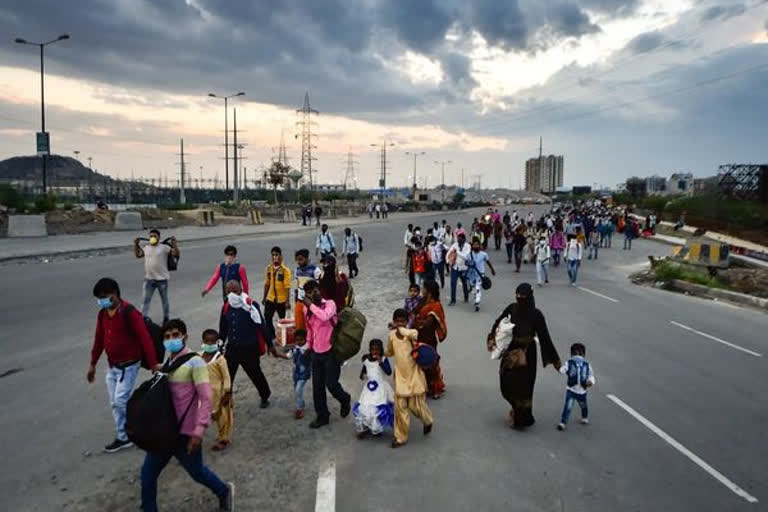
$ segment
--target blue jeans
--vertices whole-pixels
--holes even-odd
[[[548,272],[549,262],[548,261],[544,262],[536,262],[537,280],[537,284],[541,284],[548,281]]]
[[[144,279],[143,296],[143,300],[142,313],[144,317],[149,316],[150,303],[155,289],[157,289],[161,298],[163,311],[163,324],[170,318],[169,313],[170,307],[168,297],[168,280],[160,280]]]
[[[591,259],[594,257],[594,259],[598,259],[598,250],[599,246],[598,244],[594,244],[589,246],[589,251],[588,258]]]
[[[145,512],[157,512],[157,481],[160,474],[172,457],[176,458],[192,479],[208,488],[218,497],[224,496],[228,491],[227,485],[214,473],[203,464],[202,448],[198,448],[192,455],[187,453],[188,436],[181,435],[174,454],[165,455],[147,452],[141,470],[141,509]]]
[[[577,279],[580,262],[579,260],[568,260],[568,273],[571,284],[575,284]]]
[[[578,402],[581,410],[582,418],[586,419],[588,418],[588,414],[587,393],[579,394],[575,393],[570,390],[567,390],[563,410],[561,416],[561,423],[567,424],[574,401]]]
[[[302,410],[305,408],[304,393],[304,388],[308,381],[309,380],[297,380],[294,382],[295,388],[295,393],[296,409]]]
[[[630,237],[625,237],[624,240],[624,247],[622,247],[626,250],[631,250],[632,248],[632,238]]]
[[[456,303],[456,294],[457,282],[459,279],[461,280],[464,297],[465,302],[468,301],[469,292],[467,280],[467,271],[459,271],[455,269],[451,269],[450,279],[451,299],[451,303]]]
[[[108,369],[106,375],[106,383],[109,401],[116,427],[117,439],[124,441],[128,439],[125,430],[126,412],[127,402],[132,392],[140,367],[140,361],[123,369],[114,367]]]

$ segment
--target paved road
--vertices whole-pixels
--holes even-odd
[[[535,400],[536,426],[526,433],[513,432],[503,423],[507,408],[498,391],[497,365],[489,360],[482,343],[493,319],[512,298],[518,282],[534,280],[532,267],[514,275],[498,253],[490,252],[500,272],[479,314],[462,305],[448,311],[449,337],[442,349],[448,393],[432,405],[436,420],[434,436],[423,440],[415,422],[409,446],[393,452],[386,441],[355,442],[351,425],[337,421],[315,442],[315,455],[302,475],[311,482],[319,472],[335,477],[336,510],[471,510],[760,510],[768,500],[768,450],[762,436],[768,423],[764,386],[766,358],[747,353],[768,354],[768,317],[755,312],[628,284],[625,275],[642,264],[649,252],[664,253],[667,247],[640,241],[632,253],[614,249],[601,253],[599,262],[584,262],[579,288],[567,287],[564,267],[554,271],[551,287],[536,291],[536,302],[545,314],[558,350],[565,359],[571,341],[584,340],[599,382],[590,395],[592,424],[586,428],[573,422],[565,434],[555,431],[564,392],[564,381],[550,369],[539,372]],[[69,475],[69,485],[92,486],[104,469],[81,455],[108,440],[112,422],[104,402],[103,384],[87,387],[83,379],[95,313],[90,291],[95,279],[109,274],[124,284],[124,295],[136,302],[140,294],[141,267],[128,254],[46,264],[1,267],[3,326],[0,343],[4,355],[0,373],[18,368],[22,370],[2,378],[6,414],[1,417],[0,503],[21,509],[54,510],[61,502],[59,486],[51,485],[51,474]],[[220,255],[222,241],[185,244],[181,269],[171,285],[172,306],[199,327],[215,324],[215,310],[198,293]],[[394,283],[406,280],[396,272],[404,220],[401,216],[389,224],[357,228],[366,238],[367,258],[378,254],[376,271]],[[294,235],[237,241],[244,261],[257,277],[271,245],[279,241],[287,253],[307,244],[308,235]],[[314,488],[290,499],[294,510],[314,510]],[[356,365],[342,375],[346,388],[359,390]],[[613,400],[630,407],[659,431],[652,431]],[[389,308],[379,308],[370,315],[384,319],[399,304],[393,301]],[[385,335],[384,322],[377,320],[368,335]],[[327,473],[324,460],[335,460],[335,472]],[[126,485],[103,480],[102,486]],[[761,500],[750,504],[744,496]]]

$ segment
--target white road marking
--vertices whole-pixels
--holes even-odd
[[[612,302],[617,303],[620,301],[602,294],[580,286],[576,287],[581,290],[591,294]]]
[[[335,494],[336,492],[336,472],[335,463],[332,459],[319,473],[317,481],[315,512],[335,512],[336,506]]]
[[[614,395],[608,393],[607,397],[632,416],[659,437],[688,458],[693,462],[734,493],[740,497],[751,503],[757,503],[758,499],[748,493],[715,469],[649,420],[620,399]]]
[[[753,351],[729,342],[708,334],[697,330],[683,324],[674,321],[670,321],[670,323],[683,329],[694,333],[722,344],[741,351],[756,357],[762,357],[762,354]]]

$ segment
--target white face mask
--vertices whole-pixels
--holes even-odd
[[[234,308],[242,308],[245,304],[241,295],[232,292],[227,295],[227,299],[230,306]]]

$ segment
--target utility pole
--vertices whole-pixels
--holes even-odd
[[[450,160],[446,161],[435,161],[434,163],[438,165],[441,165],[441,171],[442,191],[442,202],[445,203],[445,166],[452,163],[452,162],[453,161]]]
[[[461,187],[464,188],[465,186],[465,182],[464,178],[465,174],[465,170],[463,167],[461,170]]]
[[[297,109],[297,113],[301,114],[301,120],[295,123],[301,130],[302,143],[301,164],[301,171],[303,176],[307,176],[309,180],[310,196],[310,204],[313,199],[313,188],[312,161],[316,159],[312,155],[312,149],[316,148],[312,142],[313,135],[311,129],[315,123],[311,120],[311,114],[319,115],[318,111],[311,108],[308,92],[305,93],[303,108]]]
[[[348,185],[351,181],[354,185],[355,189],[357,189],[357,177],[355,167],[357,163],[355,159],[356,154],[352,153],[351,148],[347,154],[346,169],[343,182],[343,186],[345,191],[348,189]]]
[[[237,124],[236,107],[233,110],[233,134],[234,140],[233,144],[234,152],[234,163],[233,190],[233,200],[235,205],[239,205],[239,190],[238,167],[238,161]]]
[[[387,172],[386,167],[386,150],[387,146],[392,147],[396,145],[393,143],[387,143],[386,138],[384,138],[382,144],[371,144],[372,147],[381,147],[381,174],[379,182],[379,187],[381,191],[382,199],[386,188],[386,176]]]
[[[542,166],[543,150],[543,137],[540,136],[539,159],[537,177],[538,179],[533,182],[538,182],[539,186],[537,192],[541,192],[542,186],[542,182],[543,170]]]
[[[180,138],[180,181],[179,183],[180,187],[179,204],[185,204],[186,202],[184,183],[185,175],[184,145],[183,138]]]
[[[209,97],[223,99],[225,108],[225,159],[225,190],[229,191],[229,179],[228,164],[229,160],[228,151],[229,146],[228,139],[228,99],[245,95],[244,91],[226,96],[220,96],[213,93],[208,94]]]
[[[201,188],[203,183],[203,165],[199,166],[200,175],[200,179],[198,183],[198,188]]]
[[[423,151],[421,152],[406,152],[405,155],[413,155],[414,159],[413,170],[413,178],[412,195],[414,199],[416,199],[417,185],[417,167],[416,163],[417,159],[417,156],[427,154]]]

